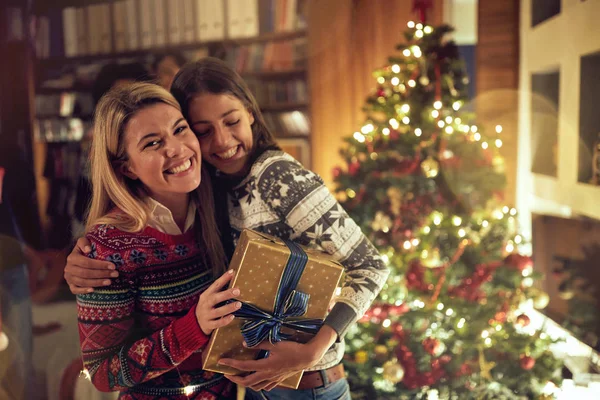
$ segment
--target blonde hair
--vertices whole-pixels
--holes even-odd
[[[86,232],[100,224],[112,225],[125,232],[139,232],[147,226],[151,212],[148,201],[148,193],[140,182],[126,177],[121,171],[121,167],[128,159],[125,149],[124,133],[129,121],[137,112],[146,107],[162,103],[173,107],[181,111],[180,105],[168,91],[158,85],[147,83],[132,83],[114,88],[101,98],[95,110],[92,145],[90,154],[91,162],[92,198],[86,224]],[[201,223],[199,229],[199,239],[206,249],[205,261],[212,266],[215,277],[225,270],[225,256],[215,218],[215,210],[210,177],[203,167],[201,173],[201,185],[191,194],[192,200],[196,202]]]

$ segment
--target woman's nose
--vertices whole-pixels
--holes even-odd
[[[175,138],[171,138],[166,141],[165,148],[166,156],[170,158],[175,158],[180,155],[183,151],[183,143]]]
[[[231,134],[228,129],[226,129],[223,127],[215,127],[213,137],[213,144],[217,150],[225,148],[229,145],[231,138]]]

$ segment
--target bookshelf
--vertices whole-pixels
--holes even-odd
[[[308,26],[304,13],[304,0],[65,0],[38,8],[35,23],[37,34],[33,39],[36,54],[34,95],[34,151],[37,165],[36,178],[42,191],[40,213],[43,220],[56,218],[56,195],[77,198],[79,184],[73,175],[63,176],[62,172],[68,166],[84,172],[90,140],[94,103],[93,98],[94,82],[103,65],[138,63],[144,65],[152,78],[155,58],[162,54],[180,53],[190,62],[209,55],[223,59],[247,81],[263,112],[267,123],[284,149],[310,169],[310,106],[307,46]],[[76,214],[72,205],[62,207],[60,223],[64,223]],[[51,232],[53,223],[49,223],[46,230]]]

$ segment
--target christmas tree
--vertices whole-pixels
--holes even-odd
[[[530,318],[518,308],[529,298],[540,309],[548,303],[548,295],[531,286],[538,277],[532,268],[531,259],[517,252],[524,239],[517,233],[516,210],[501,203],[504,184],[503,161],[498,149],[502,146],[502,126],[490,135],[475,125],[473,112],[468,112],[466,90],[468,81],[456,44],[443,38],[453,30],[448,26],[433,27],[423,23],[410,22],[398,55],[389,59],[389,64],[375,72],[376,86],[364,105],[366,120],[361,129],[348,138],[342,154],[347,166],[334,170],[338,198],[380,251],[391,270],[390,278],[372,307],[347,336],[348,349],[345,361],[355,399],[421,399],[511,399],[546,398],[548,389],[560,384],[561,364],[548,349],[554,340],[543,332],[529,329]]]

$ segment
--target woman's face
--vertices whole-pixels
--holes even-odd
[[[199,186],[201,179],[201,155],[198,140],[190,129],[187,122],[176,108],[163,103],[159,103],[144,108],[133,115],[127,124],[124,131],[125,149],[129,159],[122,167],[122,173],[132,179],[140,180],[154,199],[166,205],[179,201]]]
[[[189,104],[189,116],[190,126],[198,138],[204,160],[222,172],[229,175],[240,175],[244,173],[253,147],[253,138],[251,126],[254,122],[254,115],[246,109],[241,101],[232,95],[206,93],[194,97]]]

